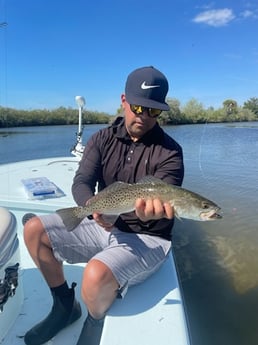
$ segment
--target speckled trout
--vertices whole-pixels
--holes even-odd
[[[121,214],[130,212],[135,210],[135,203],[138,198],[146,199],[159,199],[163,202],[169,202],[174,208],[175,216],[179,218],[185,218],[202,221],[208,221],[223,218],[220,214],[216,213],[221,209],[218,205],[198,194],[188,190],[165,182],[152,176],[146,176],[136,183],[132,184],[121,182],[116,182],[107,187],[89,199],[84,207],[73,207],[60,209],[56,211],[61,218],[68,231],[74,230],[86,216],[92,215],[93,213],[97,213],[110,216],[118,216]]]

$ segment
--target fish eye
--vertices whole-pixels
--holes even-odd
[[[209,204],[207,202],[203,202],[202,204],[202,208],[205,209],[209,209]]]

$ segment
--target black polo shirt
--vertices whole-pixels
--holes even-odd
[[[98,181],[98,188],[101,190],[115,181],[121,181],[130,183],[134,183],[141,179],[143,176],[152,175],[165,181],[172,184],[178,185],[182,184],[184,174],[183,155],[181,146],[173,139],[157,124],[137,142],[132,141],[126,129],[123,118],[118,118],[113,125],[100,130],[91,137],[86,145],[82,159],[73,181],[72,190],[74,198],[78,205],[84,206],[87,200],[94,194],[96,184]],[[159,236],[170,240],[173,220],[164,219],[145,222],[140,221],[136,216],[134,212],[130,212],[119,217],[115,224],[121,231],[146,233],[147,234]]]

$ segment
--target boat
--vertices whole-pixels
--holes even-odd
[[[83,151],[81,123],[81,111],[84,104],[84,98],[77,97],[79,109],[79,125],[76,144],[71,152],[72,154],[65,157],[38,159],[0,165],[0,177],[1,181],[0,200],[0,345],[15,345],[24,344],[23,337],[27,330],[45,317],[51,308],[52,302],[48,288],[41,275],[29,255],[23,241],[23,224],[31,214],[43,215],[53,212],[57,209],[74,205],[74,201],[71,192],[71,184]],[[190,335],[184,303],[174,258],[172,251],[168,259],[158,271],[143,283],[129,288],[128,292],[124,299],[117,299],[108,311],[105,320],[100,345],[133,345],[137,344],[150,345],[159,344],[190,345]],[[75,345],[87,313],[83,306],[83,315],[79,320],[62,331],[46,344],[57,345]],[[78,300],[83,304],[80,295],[80,285],[84,264],[70,265],[65,263],[64,268],[69,284],[77,282],[76,293]]]

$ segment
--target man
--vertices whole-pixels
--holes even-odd
[[[69,288],[62,271],[62,262],[66,261],[70,263],[87,262],[82,279],[82,298],[89,312],[76,345],[96,345],[100,340],[105,314],[117,296],[124,297],[129,286],[140,283],[156,271],[166,259],[171,247],[171,232],[173,225],[173,207],[167,203],[162,203],[159,199],[149,200],[137,199],[135,211],[122,215],[112,224],[103,215],[96,213],[87,218],[72,232],[67,231],[60,217],[56,214],[32,218],[25,224],[24,239],[31,256],[43,275],[51,291],[53,298],[53,306],[48,316],[40,323],[27,332],[24,339],[27,345],[40,345],[52,338],[62,329],[77,320],[82,314],[74,292],[75,283]],[[126,80],[125,93],[120,96],[125,117],[120,117],[110,126],[95,133],[89,140],[85,148],[83,156],[73,181],[72,190],[76,204],[83,206],[94,193],[97,181],[100,190],[116,181],[134,183],[147,175],[152,175],[172,184],[181,185],[184,172],[182,148],[160,128],[156,120],[163,110],[170,110],[165,100],[168,90],[168,81],[162,73],[153,67],[144,67],[134,70]]]

